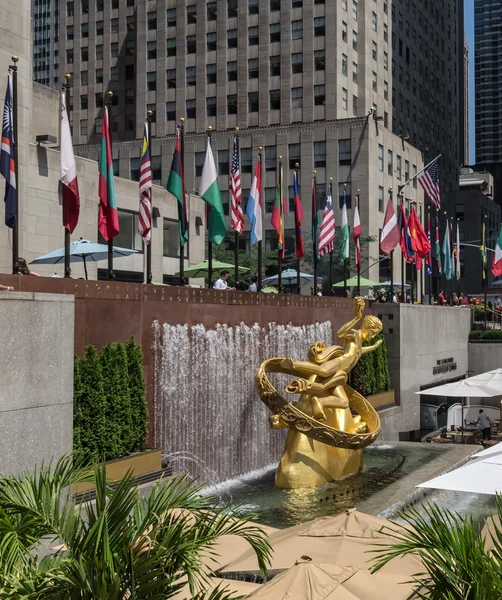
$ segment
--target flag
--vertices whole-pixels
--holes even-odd
[[[320,256],[319,251],[320,242],[318,236],[319,218],[318,214],[316,181],[315,176],[312,181],[312,204],[311,219],[313,250],[313,260],[318,261]]]
[[[442,266],[441,255],[440,240],[438,222],[438,217],[436,220],[436,224],[435,247],[435,258],[437,262],[438,270],[438,274],[441,275],[442,273]]]
[[[391,197],[389,196],[381,234],[380,245],[381,253],[388,254],[393,251],[400,241],[400,234],[398,224]]]
[[[333,208],[332,193],[332,186],[330,182],[328,186],[328,190],[325,208],[322,217],[319,239],[319,246],[318,255],[321,257],[333,251],[336,225]]]
[[[400,239],[399,241],[404,258],[408,262],[413,262],[414,258],[414,253],[411,241],[411,238],[407,221],[404,204],[401,200],[400,208],[397,219],[398,223],[398,227],[400,234]]]
[[[451,258],[450,267],[451,271],[450,275],[450,279],[454,278],[456,274],[456,267],[455,250],[455,246],[453,240],[453,223],[452,223],[449,230],[450,234],[450,246]]]
[[[143,238],[146,245],[151,242],[152,214],[151,194],[152,184],[152,175],[150,157],[149,143],[148,124],[145,123],[141,154],[139,186],[139,207],[138,230],[139,235]]]
[[[500,277],[502,274],[502,227],[501,227],[496,244],[495,251],[492,263],[491,269],[494,277]]]
[[[177,127],[175,146],[171,167],[166,188],[177,200],[178,212],[178,220],[180,243],[183,247],[189,238],[189,230],[186,206],[186,198],[184,180],[184,175],[181,152],[181,144],[180,129]]]
[[[440,199],[439,172],[438,159],[436,159],[429,168],[424,171],[418,178],[418,180],[423,188],[427,197],[432,204],[438,209],[440,208]]]
[[[227,230],[221,196],[217,178],[217,173],[215,165],[209,137],[208,137],[206,150],[206,154],[199,185],[200,196],[208,204],[208,241],[217,245],[223,241]]]
[[[421,259],[425,258],[431,247],[414,207],[413,207],[411,211],[408,223],[408,227],[410,232],[412,248],[417,257]]]
[[[482,229],[482,242],[480,248],[481,255],[482,261],[482,279],[486,279],[486,267],[487,263],[486,246],[486,241],[485,243],[486,235],[486,226],[485,222],[483,222]]]
[[[259,157],[258,159],[246,208],[246,213],[251,223],[251,237],[250,241],[251,245],[262,240],[262,197],[261,174],[261,162]]]
[[[451,280],[451,254],[450,241],[449,228],[449,224],[448,219],[446,223],[446,228],[443,243],[443,247],[442,249],[444,257],[444,269],[443,267],[445,277],[447,280]]]
[[[112,157],[112,150],[109,132],[109,127],[108,108],[105,106],[102,129],[102,137],[99,161],[99,200],[100,198],[99,211],[98,228],[103,238],[107,241],[114,238],[119,233],[119,225],[114,182],[113,164]]]
[[[456,274],[456,279],[459,280],[461,275],[460,256],[460,250],[459,229],[459,225],[457,222],[456,237],[456,270],[455,268]]]
[[[244,219],[242,207],[242,194],[241,185],[239,164],[237,144],[237,140],[234,136],[232,160],[230,184],[231,198],[231,220],[232,228],[240,234],[242,234],[244,225]]]
[[[296,258],[301,259],[304,254],[304,244],[302,234],[302,230],[301,221],[303,220],[304,216],[301,200],[298,187],[297,174],[294,170],[293,175],[294,203],[295,227],[296,253]]]
[[[283,190],[283,172],[282,163],[280,163],[276,192],[275,201],[272,212],[271,222],[278,235],[278,250],[280,250],[282,258],[284,258],[285,251],[283,215],[284,211]]]
[[[347,214],[346,197],[346,192],[344,189],[344,194],[342,211],[341,234],[341,243],[340,247],[341,253],[341,258],[342,262],[349,258],[350,254],[349,249],[349,231]]]
[[[432,252],[431,239],[430,218],[430,214],[428,215],[427,232],[427,237],[429,244],[431,247],[429,251],[426,256],[427,274],[428,276],[432,275]]]
[[[359,195],[356,195],[355,202],[354,216],[353,231],[353,237],[356,253],[356,267],[359,269],[361,265],[360,242],[360,231],[361,233],[359,210],[358,206],[359,202]]]
[[[1,146],[0,157],[0,173],[6,180],[4,201],[5,199],[5,223],[7,227],[13,228],[15,224],[17,216],[17,175],[15,169],[15,147],[14,132],[13,109],[13,100],[12,77],[9,72],[7,83],[3,115]]]
[[[80,207],[80,202],[77,175],[76,166],[73,149],[69,119],[66,104],[65,92],[61,93],[61,132],[60,159],[62,191],[63,209],[62,213],[63,221],[63,226],[72,234],[78,222]]]

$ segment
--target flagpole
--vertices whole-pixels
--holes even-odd
[[[316,294],[317,286],[317,220],[317,200],[316,177],[316,169],[313,172],[313,189],[315,189],[315,203],[313,200],[312,207],[312,222],[313,226],[312,233],[313,257],[313,270],[314,280],[313,287],[314,295]]]
[[[185,120],[182,116],[180,119],[180,150],[181,166],[183,175],[182,180],[182,184],[184,184],[184,122]],[[179,248],[180,254],[179,263],[180,283],[179,281],[180,286],[185,286],[184,269],[184,245],[180,235],[180,241]],[[184,204],[185,206],[186,198],[186,190],[182,189]]]
[[[280,214],[280,226],[282,230],[282,246],[284,247],[285,240],[284,237],[283,219],[282,192],[283,194],[282,188],[283,184],[282,179],[282,156],[279,156],[279,192]],[[278,265],[279,269],[278,276],[278,293],[282,293],[282,248],[278,248]],[[281,234],[278,234],[279,239]]]
[[[239,278],[239,261],[238,254],[239,234],[236,228],[234,231],[234,272],[235,286],[237,290],[237,286]],[[237,153],[238,161],[240,166],[239,147],[239,129],[237,126],[235,129],[235,137]]]
[[[12,83],[13,89],[12,93],[13,111],[12,115],[13,119],[13,136],[14,140],[13,149],[15,170],[16,192],[16,218],[13,226],[12,251],[12,262],[13,274],[17,274],[18,270],[19,246],[19,214],[20,186],[18,151],[19,146],[18,131],[18,115],[17,92],[17,83],[18,69],[17,64],[19,60],[19,56],[12,56],[11,59],[14,64],[8,67],[12,72]]]
[[[331,296],[333,293],[332,289],[333,285],[332,277],[333,267],[333,251],[332,249],[329,253],[329,295]],[[332,199],[332,182],[333,178],[330,178],[330,185],[329,183],[330,195]],[[334,245],[332,241],[332,246]],[[332,209],[333,211],[333,207],[332,205]]]
[[[401,260],[401,297],[402,303],[406,303],[405,286],[406,273],[405,264],[405,258],[404,253],[402,253]],[[403,204],[403,197],[401,193],[401,186],[399,186],[398,191],[398,197],[400,201],[400,210],[403,210],[402,206]]]
[[[393,276],[393,257],[394,251],[392,250],[389,257],[390,259],[390,293],[391,303],[393,300],[394,281]],[[388,188],[389,197],[392,197],[392,187]]]
[[[357,295],[360,296],[360,234],[358,239],[359,245],[359,260],[357,256],[357,247],[356,250],[356,259],[357,261],[358,259],[357,269]],[[360,191],[358,188],[357,193],[357,207],[359,214],[359,220],[360,218],[360,212],[359,208],[360,204]]]
[[[112,142],[111,129],[112,131],[111,122],[111,112],[113,93],[110,89],[107,93],[107,97],[106,106],[108,110],[108,134],[110,142],[110,147],[112,151],[112,158],[113,156]],[[108,280],[113,280],[115,277],[113,271],[113,238],[108,239]],[[112,159],[112,165],[113,163],[113,157]]]
[[[427,170],[430,166],[442,156],[441,152],[438,156],[437,156],[419,171],[406,181],[398,187],[398,194],[400,194],[402,190],[403,189],[423,172]]]
[[[71,278],[70,255],[70,233],[69,229],[65,225],[64,230],[64,247],[65,251],[64,260],[64,278]],[[72,77],[71,73],[66,73],[65,76],[66,83],[62,87],[65,92],[65,107],[67,114],[68,118],[68,122],[70,126],[70,130],[71,132],[70,93],[70,88],[71,90],[70,81]]]
[[[258,292],[261,292],[262,286],[262,263],[263,259],[262,254],[262,241],[261,238],[258,242],[258,280],[257,284]],[[264,147],[260,146],[258,156],[259,156],[260,172],[260,188],[258,191],[260,200],[262,204],[262,215],[261,213],[262,221],[262,229],[263,227],[263,214],[264,204],[262,192],[261,178],[262,172],[262,151]],[[263,237],[263,230],[262,235]]]
[[[208,288],[211,288],[212,279],[213,275],[213,269],[212,265],[213,261],[213,252],[212,243],[208,238]],[[209,218],[211,207],[207,204],[206,216],[207,226],[207,230],[209,233]],[[207,135],[209,142],[212,137],[212,133],[213,129],[212,126],[208,126],[207,131]]]
[[[429,286],[429,305],[433,304],[432,303],[432,296],[433,272],[434,268],[433,263],[432,240],[432,233],[428,233],[430,238],[429,242],[431,246],[430,255],[431,264],[430,265],[430,272],[428,276]],[[430,232],[431,216],[431,208],[432,207],[428,206],[428,232]]]
[[[151,225],[150,236],[150,243],[146,244],[145,239],[143,242],[145,248],[146,246],[146,283],[151,285],[152,279],[152,258],[151,249],[153,228],[152,216],[150,212],[150,221]],[[150,170],[151,168],[152,155],[151,144],[151,126],[153,111],[149,110],[148,109],[147,114],[148,148],[150,160]],[[152,181],[152,186],[150,189],[150,196],[151,208],[153,205],[153,178]]]
[[[297,258],[296,264],[297,276],[297,294],[301,294],[300,266],[300,259]],[[299,187],[299,163],[295,163],[296,182],[298,187]],[[296,197],[295,199],[295,207],[296,205]],[[295,228],[297,226],[295,221]],[[296,218],[295,216],[295,220],[296,222]]]
[[[484,254],[482,258],[483,262],[483,267],[482,265],[483,270],[484,294],[484,329],[486,332],[487,324],[487,287],[488,283],[487,276],[487,272],[486,265],[487,267],[486,254],[486,224],[488,217],[486,213],[484,217],[485,223],[484,229],[483,231],[484,235],[483,244],[484,250]]]
[[[347,295],[347,271],[346,267],[347,261],[347,257],[344,257],[343,261],[343,265],[344,285],[344,297],[348,296]],[[346,210],[346,189],[347,185],[348,184],[344,183],[344,200],[345,212]]]
[[[420,275],[420,290],[421,292],[420,297],[420,301],[422,305],[424,301],[425,274],[426,267],[425,256],[422,262],[422,267]],[[419,218],[420,224],[423,228],[422,201],[419,201]]]

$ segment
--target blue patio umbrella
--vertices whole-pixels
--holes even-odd
[[[88,278],[87,271],[87,262],[95,262],[108,259],[108,246],[80,238],[82,239],[75,241],[70,244],[70,262],[74,263],[83,262],[86,279]],[[30,264],[59,264],[64,263],[65,250],[64,247],[32,260]],[[113,246],[113,258],[126,257],[138,251],[135,250],[118,247]]]

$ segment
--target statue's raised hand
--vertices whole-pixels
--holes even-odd
[[[355,300],[355,315],[358,319],[362,318],[362,314],[365,306],[365,302],[363,298],[358,296]]]

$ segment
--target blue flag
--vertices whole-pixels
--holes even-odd
[[[15,224],[17,215],[17,187],[14,156],[15,156],[14,135],[12,78],[9,72],[3,115],[2,132],[0,158],[0,174],[6,179],[5,194],[5,223],[7,227],[13,228]]]

